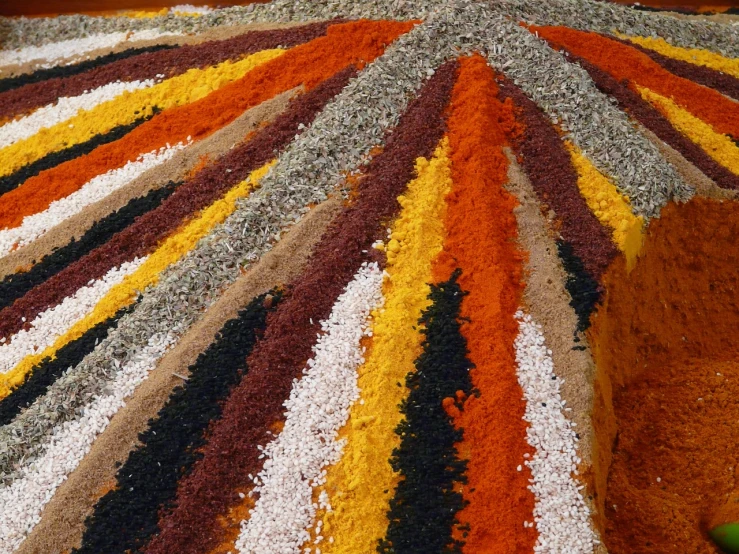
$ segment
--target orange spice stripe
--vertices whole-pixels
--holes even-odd
[[[531,26],[530,30],[551,43],[587,60],[596,65],[619,80],[625,79],[670,98],[698,117],[711,125],[719,132],[739,139],[739,103],[735,102],[716,91],[672,74],[646,55],[632,47],[594,33],[580,31],[563,27],[545,27]]]
[[[0,206],[0,229],[18,226],[25,216],[41,211],[54,201],[73,193],[94,176],[121,166],[137,155],[186,140],[190,135],[196,142],[231,122],[246,110],[278,94],[302,84],[309,90],[325,79],[351,64],[362,66],[382,54],[386,45],[411,28],[415,22],[361,21],[330,26],[326,35],[290,50],[281,56],[254,69],[243,78],[224,86],[198,101],[163,112],[137,128],[118,141],[101,146],[89,154],[43,172],[5,195]]]
[[[460,286],[470,293],[462,300],[461,317],[470,319],[462,331],[468,343],[469,357],[476,367],[471,372],[473,386],[480,394],[468,397],[461,411],[449,407],[456,425],[464,429],[464,439],[458,446],[461,457],[468,460],[467,483],[462,490],[467,506],[457,514],[462,526],[470,525],[467,536],[457,538],[465,541],[463,552],[471,554],[531,554],[537,537],[536,531],[523,523],[533,521],[534,497],[527,487],[530,474],[527,468],[517,469],[524,461],[524,453],[534,453],[526,440],[525,406],[516,373],[514,342],[519,329],[514,318],[522,292],[522,255],[516,249],[517,226],[513,211],[517,200],[503,188],[507,178],[507,160],[502,149],[505,142],[504,127],[515,126],[511,105],[499,102],[493,73],[481,56],[462,59],[458,81],[453,92],[448,124],[451,153],[453,189],[447,197],[448,210],[445,222],[448,234],[444,248],[434,264],[435,282],[446,280],[455,267],[461,267]]]

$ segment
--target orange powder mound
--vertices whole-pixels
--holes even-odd
[[[686,109],[712,126],[718,132],[739,138],[739,105],[716,91],[675,75],[666,70],[648,56],[629,46],[596,34],[563,27],[545,27],[531,26],[529,29],[556,46],[564,49],[591,62],[620,80],[626,79],[672,99]]]
[[[448,210],[445,222],[448,234],[443,251],[435,262],[434,277],[437,282],[447,279],[454,268],[461,267],[460,286],[470,294],[462,300],[461,317],[470,319],[462,331],[468,343],[469,357],[476,367],[471,372],[472,384],[479,393],[470,395],[460,412],[453,412],[455,424],[464,429],[464,439],[458,446],[461,457],[468,460],[467,483],[462,489],[467,506],[457,514],[463,528],[468,525],[470,530],[457,538],[465,541],[464,552],[472,554],[531,554],[536,540],[535,529],[524,527],[524,521],[533,521],[534,498],[528,488],[529,470],[517,471],[525,453],[533,453],[526,441],[525,407],[516,375],[514,341],[519,330],[513,316],[519,306],[522,289],[522,255],[516,249],[517,228],[513,210],[517,203],[514,197],[504,190],[508,164],[502,148],[505,143],[505,132],[515,126],[512,105],[499,103],[493,73],[479,54],[462,60],[458,80],[453,91],[448,124],[451,153],[453,189],[447,197]]]
[[[604,275],[605,300],[593,318],[588,335],[597,367],[593,423],[596,434],[595,463],[596,490],[605,542],[610,554],[717,554],[706,533],[707,525],[717,517],[728,499],[739,492],[739,452],[735,446],[739,428],[739,295],[739,249],[735,240],[739,232],[739,203],[696,198],[683,205],[669,204],[650,225],[644,249],[630,273],[623,259],[618,257]]]
[[[186,140],[190,136],[196,141],[206,137],[220,128],[230,123],[246,110],[287,90],[303,84],[309,90],[325,79],[351,64],[361,67],[381,54],[387,45],[414,26],[415,22],[360,21],[330,26],[325,36],[291,49],[281,56],[254,69],[242,78],[224,86],[198,101],[165,111],[135,129],[120,140],[101,146],[89,154],[75,159],[43,172],[3,196],[0,206],[0,229],[18,226],[25,216],[43,211],[52,202],[73,193],[93,177],[119,167],[143,153]]]

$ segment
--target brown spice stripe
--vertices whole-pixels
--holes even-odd
[[[399,210],[397,197],[414,175],[415,159],[420,156],[429,157],[446,128],[442,115],[449,100],[458,64],[454,61],[443,65],[428,81],[400,119],[399,124],[386,141],[384,150],[373,159],[368,168],[366,177],[359,182],[354,203],[343,211],[330,227],[310,259],[309,270],[291,284],[289,295],[270,317],[265,335],[248,360],[249,372],[226,402],[221,420],[211,426],[209,443],[203,450],[204,457],[182,481],[178,491],[175,509],[160,520],[161,534],[153,539],[146,552],[152,554],[191,552],[207,552],[218,543],[218,518],[241,500],[236,492],[250,489],[249,474],[257,474],[262,465],[257,447],[270,441],[269,431],[283,416],[283,402],[311,353],[320,321],[328,317],[335,300],[368,256],[364,251],[373,252],[372,243],[383,235],[381,226]]]
[[[95,223],[127,205],[131,201],[163,186],[170,181],[181,182],[188,179],[207,163],[212,163],[226,153],[236,144],[259,127],[272,121],[276,115],[284,111],[290,99],[302,89],[300,87],[280,94],[246,111],[234,121],[203,140],[175,153],[173,157],[149,170],[128,184],[69,218],[29,244],[0,259],[0,279],[21,271],[26,271],[45,257],[66,246],[71,241],[80,240],[83,236]]]
[[[733,99],[739,100],[739,79],[710,68],[671,58],[632,42],[609,35],[603,35],[610,39],[632,47],[645,54],[665,69],[676,75],[693,81],[707,87],[712,88]]]
[[[188,376],[188,368],[213,341],[218,330],[255,296],[291,281],[303,271],[309,255],[332,220],[342,209],[339,199],[330,199],[313,208],[269,251],[232,284],[163,358],[117,413],[103,433],[95,440],[90,451],[59,488],[42,512],[41,520],[18,549],[17,554],[62,553],[80,545],[86,517],[93,513],[93,507],[112,483],[119,468],[137,444],[137,436],[149,428],[149,422],[164,405],[174,388],[183,382],[172,373]],[[233,531],[238,536],[240,522],[236,522]]]
[[[30,323],[39,313],[59,303],[91,280],[101,278],[108,270],[134,258],[148,254],[161,241],[197,211],[208,206],[233,186],[245,179],[251,172],[269,161],[300,132],[299,124],[308,125],[331,98],[341,90],[357,71],[350,66],[322,83],[309,92],[294,99],[285,112],[277,117],[274,122],[255,133],[252,138],[235,148],[182,185],[156,209],[141,216],[128,228],[118,233],[109,241],[61,271],[0,312],[0,336],[8,337]]]
[[[628,84],[622,83],[603,70],[583,58],[568,53],[568,59],[576,62],[586,70],[599,90],[613,97],[618,103],[620,108],[628,113],[640,123],[681,154],[721,187],[726,189],[739,190],[739,177],[717,162],[712,158],[700,147],[680,132],[656,109],[643,99]]]
[[[517,107],[517,116],[525,128],[525,132],[511,137],[516,152],[542,203],[554,210],[559,224],[559,232],[563,240],[571,245],[574,253],[583,263],[588,274],[597,281],[618,252],[608,233],[588,207],[577,186],[577,174],[570,157],[556,129],[546,115],[517,87],[504,78],[500,84],[501,101],[510,98]]]
[[[295,46],[325,35],[327,29],[334,21],[315,23],[295,28],[249,32],[233,38],[145,53],[119,60],[112,63],[105,63],[78,75],[56,78],[23,86],[0,94],[0,118],[21,114],[56,101],[60,97],[78,96],[84,92],[118,80],[127,81],[150,79],[162,74],[169,77],[181,74],[192,68],[212,66],[229,59],[235,59],[251,53],[280,46]]]

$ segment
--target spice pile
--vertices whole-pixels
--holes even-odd
[[[739,28],[698,18],[678,17],[588,0],[536,0],[312,3],[278,0],[265,4],[219,9],[178,8],[155,13],[0,20],[8,38],[0,55],[0,553],[324,553],[604,554],[718,552],[706,534],[717,509],[736,493],[736,315],[739,164]]]

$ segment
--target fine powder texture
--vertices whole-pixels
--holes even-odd
[[[449,125],[453,189],[447,197],[448,209],[445,221],[448,235],[434,270],[437,282],[447,278],[456,267],[460,267],[459,286],[470,293],[462,301],[460,317],[468,323],[461,328],[468,345],[470,360],[475,366],[470,375],[476,392],[468,397],[455,417],[455,424],[464,429],[464,439],[458,446],[460,458],[468,460],[467,484],[461,488],[467,505],[457,515],[466,532],[455,530],[455,538],[465,540],[463,552],[471,554],[523,554],[532,552],[536,537],[534,529],[523,525],[532,518],[534,498],[528,488],[529,471],[517,471],[525,453],[534,453],[526,441],[526,424],[523,420],[524,404],[516,374],[514,342],[519,330],[514,315],[518,307],[522,290],[522,256],[516,248],[517,226],[513,211],[518,202],[502,187],[507,179],[507,160],[502,149],[506,142],[505,131],[515,125],[510,102],[503,105],[497,98],[498,89],[491,70],[480,56],[462,59],[458,81],[454,89],[450,108]]]
[[[737,484],[738,458],[735,445],[739,405],[736,400],[739,344],[736,330],[739,323],[738,278],[735,270],[739,261],[734,240],[739,232],[739,215],[733,202],[696,198],[683,205],[669,204],[650,226],[644,249],[634,269],[629,273],[622,258],[617,259],[604,276],[605,298],[593,321],[589,337],[598,369],[593,420],[597,439],[594,464],[597,500],[606,517],[605,542],[610,554],[716,553],[703,528]],[[695,240],[698,227],[702,240]]]

